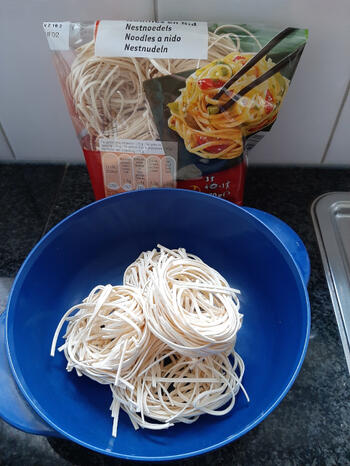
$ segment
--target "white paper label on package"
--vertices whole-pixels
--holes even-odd
[[[166,21],[162,22],[146,21],[101,21],[95,25],[97,29],[96,34],[95,55],[105,57],[165,58],[172,59],[207,59],[208,55],[208,28],[206,22],[190,21]]]
[[[43,26],[48,42],[50,50],[61,50],[59,51],[69,50],[69,42],[70,22],[44,22]]]

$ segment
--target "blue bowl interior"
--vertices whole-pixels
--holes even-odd
[[[241,208],[216,198],[188,191],[174,190],[150,190],[107,198],[79,211],[58,225],[41,241],[28,258],[17,277],[9,302],[7,331],[10,360],[17,380],[26,398],[41,417],[63,434],[83,445],[103,453],[126,458],[143,459],[169,459],[189,456],[207,451],[237,438],[262,420],[278,403],[289,388],[297,373],[304,355],[308,334],[309,320],[307,296],[299,274],[290,256],[268,229]],[[249,404],[240,391],[232,412],[222,417],[204,415],[193,425],[179,425],[164,431],[134,430],[127,416],[121,413],[117,439],[111,437],[112,421],[109,410],[111,399],[110,389],[88,379],[65,371],[65,357],[59,352],[53,359],[49,356],[51,341],[56,327],[63,313],[71,306],[81,301],[96,284],[121,284],[124,269],[143,251],[155,247],[158,243],[171,248],[183,247],[197,255],[224,275],[232,286],[241,290],[241,310],[244,315],[243,325],[238,336],[236,349],[244,359],[246,370],[243,382],[250,398]]]

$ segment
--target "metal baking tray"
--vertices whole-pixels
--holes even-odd
[[[333,192],[324,194],[317,198],[313,203],[311,207],[311,212],[327,281],[338,325],[341,338],[349,371],[350,373],[350,192]]]

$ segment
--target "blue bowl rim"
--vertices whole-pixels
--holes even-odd
[[[243,436],[259,424],[279,405],[290,389],[299,373],[306,354],[309,340],[311,323],[311,313],[308,293],[301,272],[292,256],[284,245],[270,228],[243,207],[221,198],[206,193],[176,188],[152,188],[145,190],[138,190],[120,193],[95,201],[75,211],[64,218],[46,233],[31,250],[21,266],[14,280],[9,296],[7,305],[5,331],[6,349],[10,367],[16,382],[25,399],[38,415],[61,436],[66,438],[84,447],[102,454],[122,459],[138,461],[166,461],[179,460],[205,454],[224,446]],[[34,261],[38,251],[50,236],[73,217],[82,215],[87,210],[95,208],[100,204],[111,202],[118,197],[141,195],[146,192],[165,191],[207,198],[228,204],[231,208],[242,210],[252,221],[257,223],[270,233],[269,236],[271,240],[283,254],[284,257],[299,278],[300,291],[303,291],[306,305],[306,325],[304,331],[304,340],[298,363],[288,382],[273,404],[256,419],[239,432],[211,446],[182,454],[156,457],[128,455],[105,450],[85,442],[64,431],[45,415],[27,392],[17,373],[21,371],[16,362],[11,357],[11,345],[8,338],[8,330],[13,319],[10,310],[12,298],[23,271]]]

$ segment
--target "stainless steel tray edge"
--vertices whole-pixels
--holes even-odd
[[[330,295],[336,318],[349,372],[350,372],[350,282],[348,272],[350,264],[346,265],[345,261],[343,248],[339,243],[339,239],[335,228],[325,231],[325,226],[329,226],[332,223],[335,227],[335,222],[332,216],[336,209],[336,205],[340,203],[348,202],[350,207],[350,192],[332,192],[323,194],[314,200],[311,206],[311,214],[318,243]],[[347,287],[342,283],[347,279]]]

